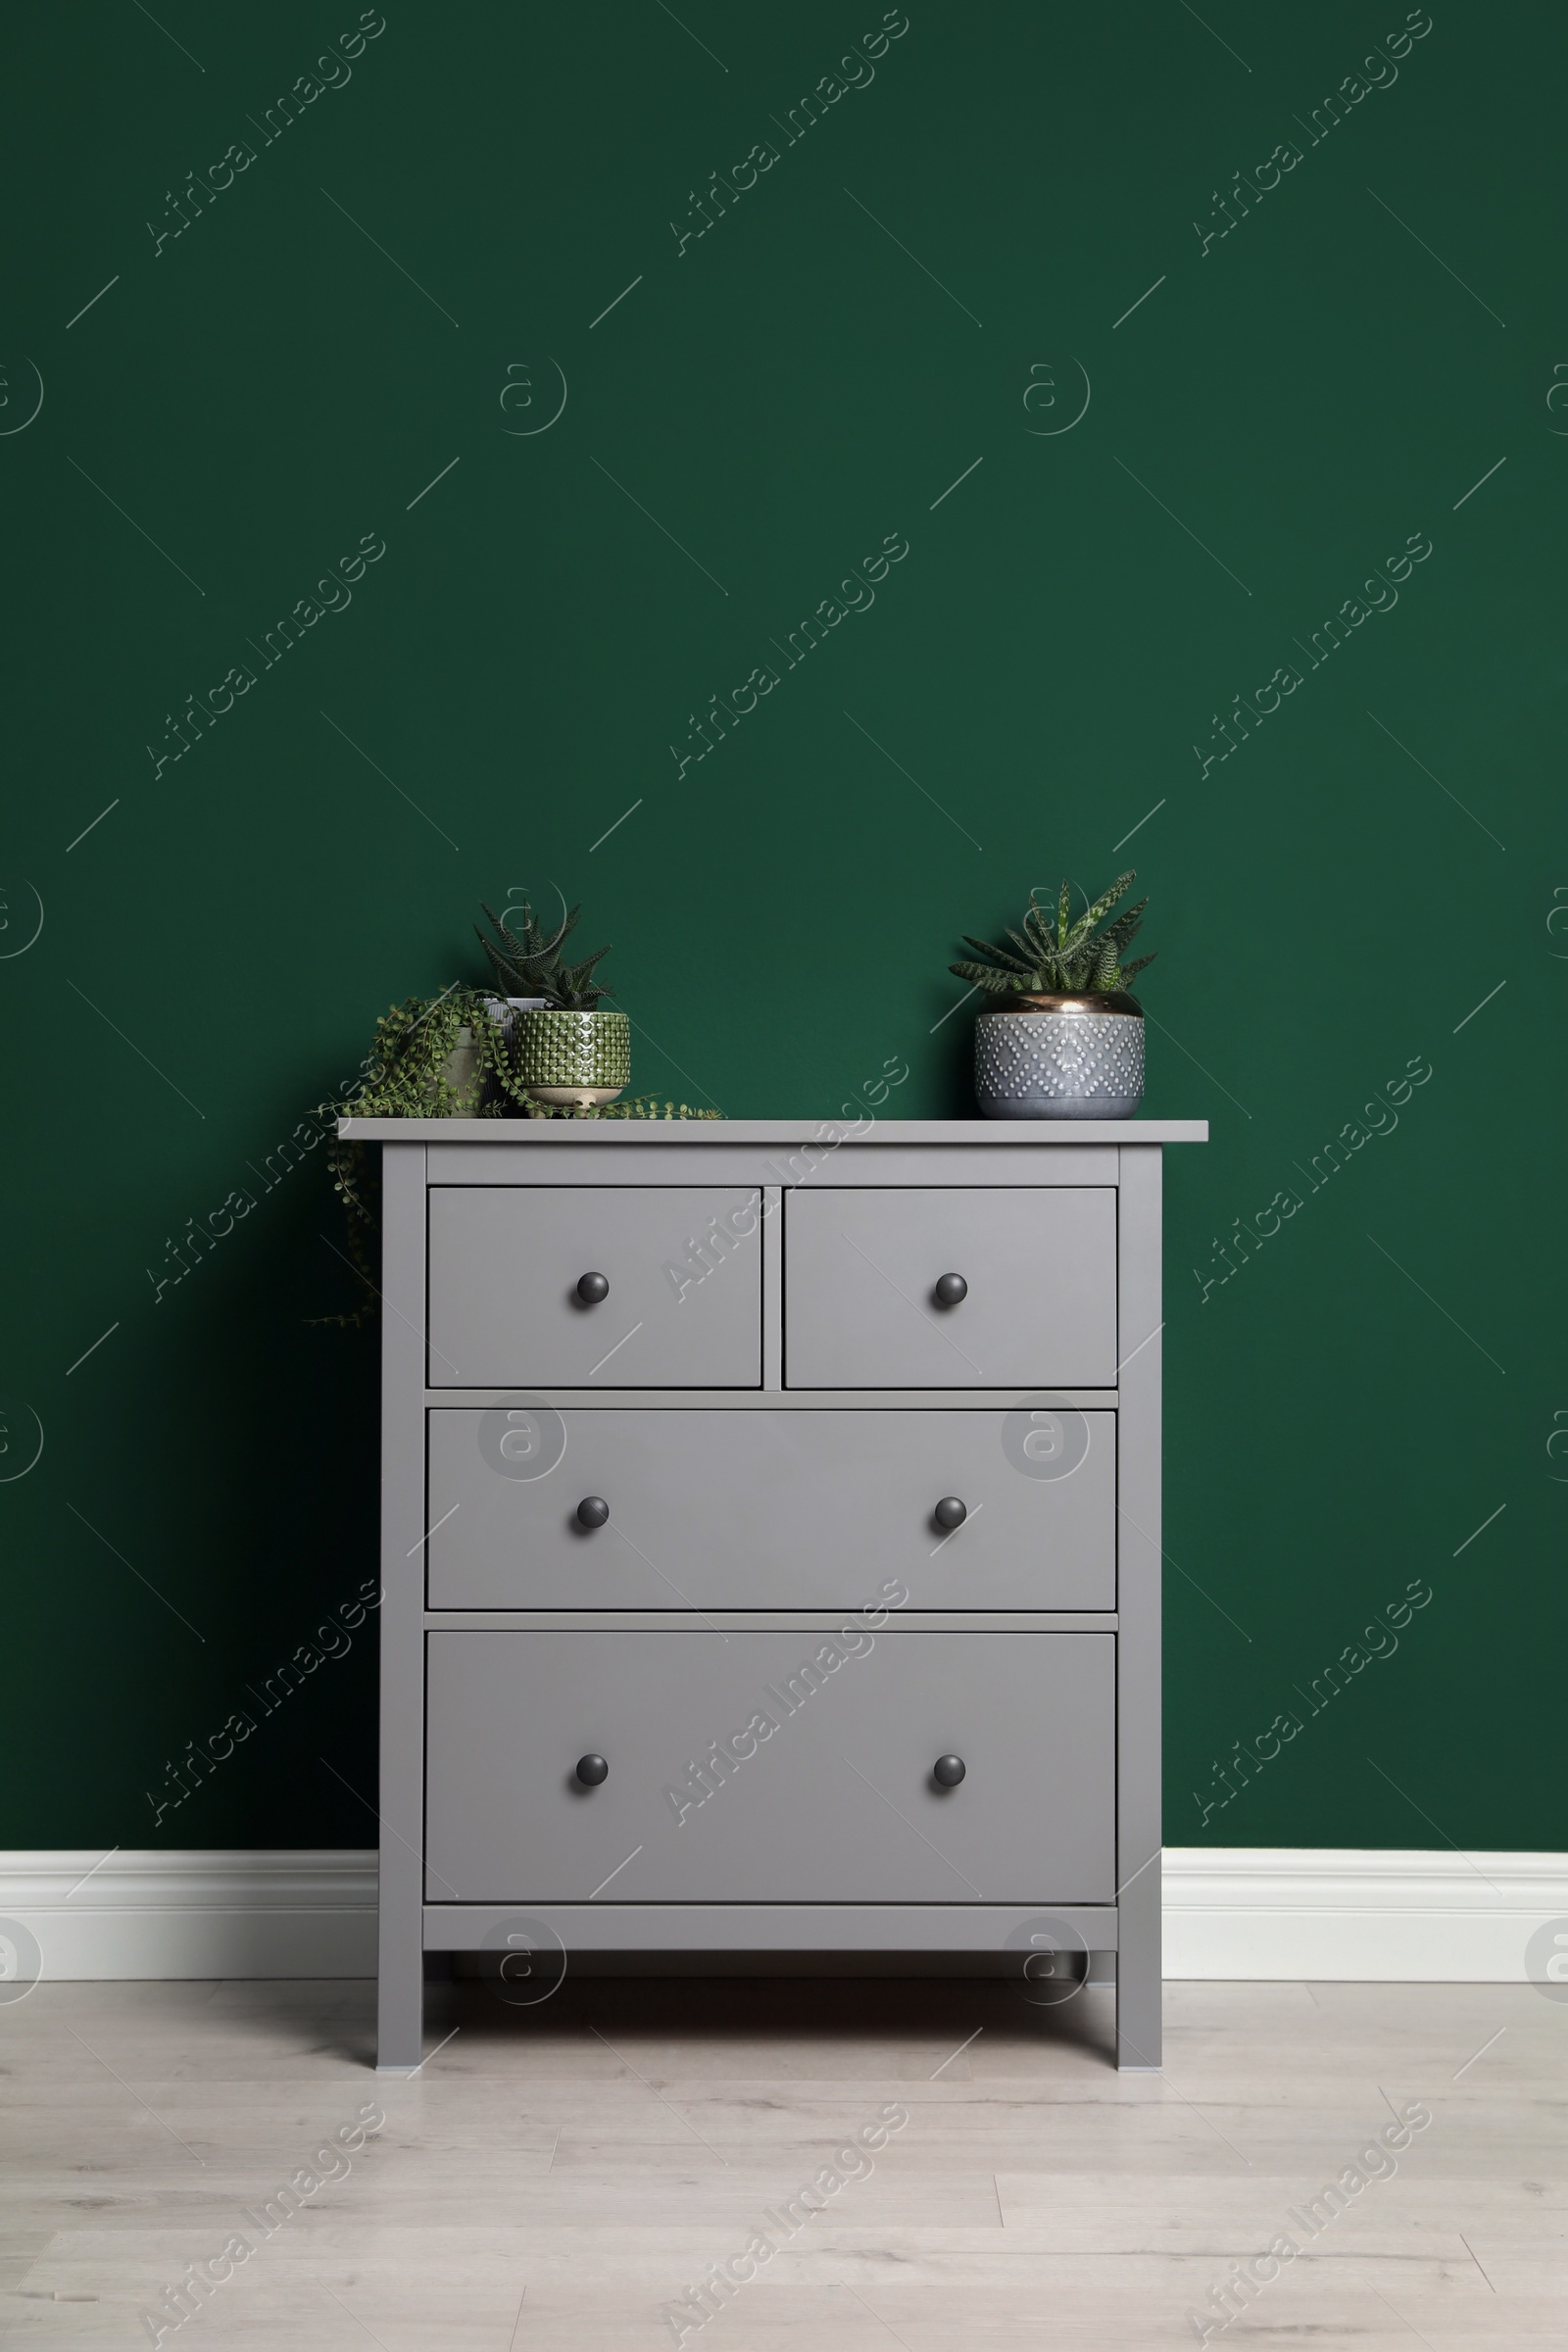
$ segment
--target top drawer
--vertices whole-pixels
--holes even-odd
[[[428,1194],[428,1382],[431,1388],[758,1388],[761,1378],[761,1241],[728,1250],[714,1281],[690,1281],[688,1257],[714,1218],[731,1234],[755,1233],[760,1214],[757,1192],[743,1187],[430,1187]],[[589,1273],[603,1277],[609,1289],[595,1303],[583,1298],[577,1285]],[[689,1278],[677,1284],[667,1267]]]
[[[785,1231],[786,1384],[807,1389],[1112,1387],[1116,1376],[1116,1195],[1113,1188],[912,1189],[799,1190],[787,1195]],[[941,1304],[935,1286],[948,1273],[960,1276],[967,1289],[956,1304]]]

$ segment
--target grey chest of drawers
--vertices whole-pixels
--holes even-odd
[[[1201,1122],[345,1122],[384,1151],[379,2064],[407,2071],[421,2061],[423,1953],[499,1949],[510,1973],[548,1982],[564,1952],[947,1954],[1005,1954],[1043,1998],[1087,1950],[1117,1953],[1117,2064],[1159,2064],[1161,1147],[1207,1137]]]

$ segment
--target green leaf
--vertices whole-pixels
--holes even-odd
[[[597,964],[610,950],[608,946],[596,952],[574,966],[569,967],[569,976],[574,984],[585,980]]]
[[[1087,908],[1085,914],[1076,922],[1064,945],[1071,947],[1081,943],[1116,903],[1121,899],[1136,877],[1136,870],[1130,870],[1120,876],[1108,891]]]
[[[951,973],[994,994],[1015,994],[1025,983],[992,966],[968,961],[951,963],[949,969]]]
[[[1056,950],[1049,920],[1041,916],[1031,927],[1029,916],[1025,916],[1025,928],[1029,935],[1032,953],[1037,962],[1043,964],[1054,956]]]
[[[1102,938],[1114,938],[1123,945],[1140,929],[1143,910],[1149,903],[1147,897],[1125,911],[1101,934]]]
[[[976,950],[979,954],[991,956],[1005,969],[1018,972],[1032,972],[1035,968],[1036,957],[1030,956],[1021,960],[1006,951],[975,938],[965,935],[964,944]]]

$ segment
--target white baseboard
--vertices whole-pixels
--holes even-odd
[[[1525,1952],[1531,1934],[1548,1920],[1560,1920],[1568,1931],[1568,1854],[1351,1849],[1166,1848],[1163,1858],[1164,1972],[1167,1979],[1491,1983],[1527,1982]]]
[[[1168,1979],[1524,1983],[1526,1943],[1546,1920],[1568,1920],[1568,1855],[1353,1849],[1175,1848],[1163,1856],[1165,1970]],[[376,1854],[352,1850],[0,1852],[0,1938],[16,1921],[37,1941],[45,1980],[362,1978],[375,1973]]]
[[[28,1930],[41,1955],[41,1979],[63,1981],[188,1979],[362,1978],[375,1973],[377,1863],[375,1850],[116,1850],[106,1857],[99,1851],[0,1851],[0,1936],[12,1920]]]

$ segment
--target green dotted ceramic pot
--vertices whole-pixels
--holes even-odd
[[[543,1103],[588,1107],[612,1102],[630,1081],[629,1021],[622,1011],[521,1010],[516,1017],[521,1079],[530,1097]]]

